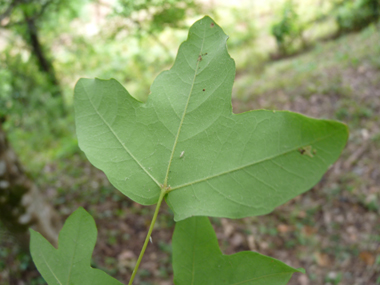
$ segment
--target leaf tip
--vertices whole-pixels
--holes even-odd
[[[73,211],[76,212],[89,213],[81,206],[80,206],[76,209],[78,210]]]
[[[296,270],[300,273],[306,274],[306,272],[304,268],[297,268]]]
[[[207,15],[205,16],[201,19],[198,21],[201,25],[204,21],[209,27],[209,28],[213,28],[217,26],[218,26],[215,22],[210,16]]]

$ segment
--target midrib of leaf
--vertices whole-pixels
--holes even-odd
[[[200,60],[198,58],[196,67],[194,71],[194,75],[191,87],[186,104],[184,110],[178,129],[173,146],[166,173],[163,187],[167,187],[168,178],[171,165],[176,147],[183,123],[184,119],[185,118],[188,106],[193,90],[199,67]],[[199,54],[200,55],[202,54],[205,37],[206,30],[204,27],[204,32],[201,46]]]
[[[252,163],[251,163],[232,169],[207,177],[197,180],[190,182],[177,186],[171,188],[167,191],[169,192],[192,185],[220,176],[234,172],[254,165],[259,164],[272,159],[276,158],[294,151],[305,145],[305,144],[298,146],[282,153],[277,154]],[[313,144],[330,137],[334,135],[335,134],[331,134],[329,135],[316,140],[309,143],[307,144]]]
[[[50,271],[51,273],[60,285],[63,285],[58,278],[54,273],[53,271],[46,260],[44,255],[42,251],[41,250],[41,255],[46,265]]]
[[[77,231],[75,239],[74,238],[75,244],[73,254],[70,262],[69,273],[67,283],[67,285],[70,285],[71,274],[73,265],[73,262],[76,250],[78,243],[77,243],[79,232],[80,234],[81,227],[79,227],[79,231]]]
[[[161,185],[149,172],[137,159],[129,150],[121,140],[114,130],[113,129],[107,122],[99,112],[96,108],[89,95],[84,85],[82,83],[83,89],[84,89],[88,99],[90,102],[94,110],[101,119],[103,122],[109,129],[118,141],[120,144],[130,156],[151,179],[161,188]]]

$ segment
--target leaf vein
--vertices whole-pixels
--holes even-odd
[[[41,250],[40,257],[41,255],[46,265],[54,277],[60,285],[63,285],[58,278],[54,273],[53,271],[46,260],[44,255],[42,251]]]
[[[164,184],[166,187],[168,180],[168,178],[172,160],[173,160],[174,152],[176,147],[183,123],[187,110],[194,87],[196,78],[197,76],[197,71],[199,67],[199,63],[200,61],[198,59],[197,63],[190,91],[188,97],[181,120],[173,146],[166,173],[165,178]],[[204,34],[202,39],[202,43],[200,49],[200,55],[202,52],[205,38],[205,34],[206,30],[204,28]]]
[[[245,168],[248,167],[262,163],[263,163],[270,160],[292,152],[295,151],[301,147],[305,145],[304,143],[303,145],[301,145],[281,153],[271,156],[268,157],[261,160],[250,163],[249,163],[245,165],[216,174],[197,180],[190,182],[177,186],[172,187],[168,192],[169,192],[195,184],[215,178],[226,174],[230,174],[231,173]],[[327,136],[326,136],[309,143],[309,144],[313,144],[319,141],[321,141],[334,135],[336,134],[332,134]]]
[[[236,201],[230,197],[226,196],[223,192],[220,191],[207,180],[206,179],[206,183],[216,192],[228,200],[241,206],[241,205],[251,208],[257,208],[257,206],[250,205],[242,203],[243,202]]]
[[[160,187],[161,187],[160,183],[148,172],[145,168],[136,158],[129,150],[125,145],[120,139],[113,129],[111,127],[99,112],[92,101],[84,85],[82,85],[83,89],[84,90],[86,95],[94,110],[98,115],[104,123],[109,129],[113,134],[117,140],[122,146],[125,150],[133,159],[148,176]]]
[[[280,164],[276,162],[273,159],[271,162],[276,165],[280,168],[289,173],[302,179],[303,180],[306,178],[296,173],[289,170]]]

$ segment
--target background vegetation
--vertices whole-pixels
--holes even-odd
[[[306,268],[308,275],[294,275],[290,284],[380,284],[380,112],[380,4],[378,0],[333,0],[209,1],[143,0],[139,1],[117,0],[0,0],[0,119],[11,144],[34,183],[64,219],[79,206],[83,206],[96,218],[99,234],[92,265],[107,271],[123,282],[128,280],[154,209],[137,205],[110,185],[103,173],[92,167],[78,148],[75,133],[72,102],[73,86],[80,77],[116,78],[139,100],[146,101],[151,83],[160,71],[170,68],[180,43],[187,37],[187,28],[197,19],[207,14],[214,18],[230,36],[227,47],[238,65],[233,94],[233,106],[236,113],[258,108],[291,110],[311,116],[341,120],[349,125],[351,133],[349,143],[341,158],[311,191],[293,200],[266,216],[239,220],[211,219],[226,254],[249,249],[281,259],[293,266]],[[153,237],[153,244],[148,248],[137,284],[171,284],[171,236],[174,225],[170,209],[163,207]],[[12,235],[0,226],[0,284],[45,284],[33,266],[28,254],[21,250]]]

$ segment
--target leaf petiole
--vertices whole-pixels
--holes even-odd
[[[128,285],[132,285],[134,279],[145,251],[150,239],[153,228],[156,221],[157,216],[163,199],[166,194],[167,194],[167,190],[166,187],[162,187],[158,202],[157,203],[155,211],[149,228],[144,244],[137,261],[130,280],[128,284]]]

